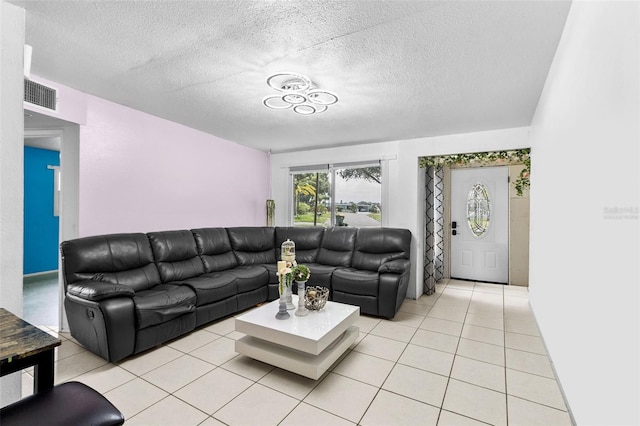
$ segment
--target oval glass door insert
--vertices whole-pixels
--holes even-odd
[[[470,189],[467,200],[467,222],[473,235],[479,238],[485,234],[489,228],[491,216],[491,204],[486,186],[481,183],[475,183]]]

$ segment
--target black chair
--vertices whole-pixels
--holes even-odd
[[[90,387],[82,383],[72,381],[55,386],[51,389],[28,396],[5,407],[0,410],[0,425],[5,426],[33,426],[37,425],[58,426],[103,426],[122,425],[125,420],[123,414],[102,395]]]

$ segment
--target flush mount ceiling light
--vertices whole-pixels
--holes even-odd
[[[328,91],[317,88],[308,77],[295,73],[284,72],[272,75],[267,80],[267,85],[279,93],[267,97],[263,99],[263,103],[266,107],[278,110],[291,109],[296,113],[302,115],[311,115],[324,112],[328,109],[328,105],[335,104],[338,100],[336,95]]]

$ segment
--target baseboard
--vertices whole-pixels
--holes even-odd
[[[541,329],[539,325],[536,317],[535,312],[529,300],[529,305],[531,308],[536,325],[540,334],[541,339],[546,353],[557,384],[563,399],[569,415],[572,425],[576,426],[577,424],[573,414],[561,382],[560,381],[552,358],[547,346]]]
[[[23,278],[28,278],[44,276],[49,275],[56,275],[58,274],[58,270],[51,270],[49,271],[45,271],[27,274],[23,274]]]
[[[58,273],[57,269],[52,271],[45,271],[36,273],[26,274],[23,275],[23,284],[27,285],[33,283],[38,283],[43,281],[48,280],[56,279],[58,277]]]

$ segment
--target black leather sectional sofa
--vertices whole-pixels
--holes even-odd
[[[406,295],[409,278],[411,234],[408,230],[391,228],[311,227],[234,227],[104,235],[87,237],[66,241],[61,244],[62,263],[66,294],[64,304],[72,336],[88,349],[107,360],[115,362],[187,333],[200,326],[278,297],[278,283],[276,268],[282,242],[290,238],[296,245],[296,261],[310,267],[311,277],[308,284],[330,287],[331,300],[360,306],[361,313],[386,318],[394,317]]]

